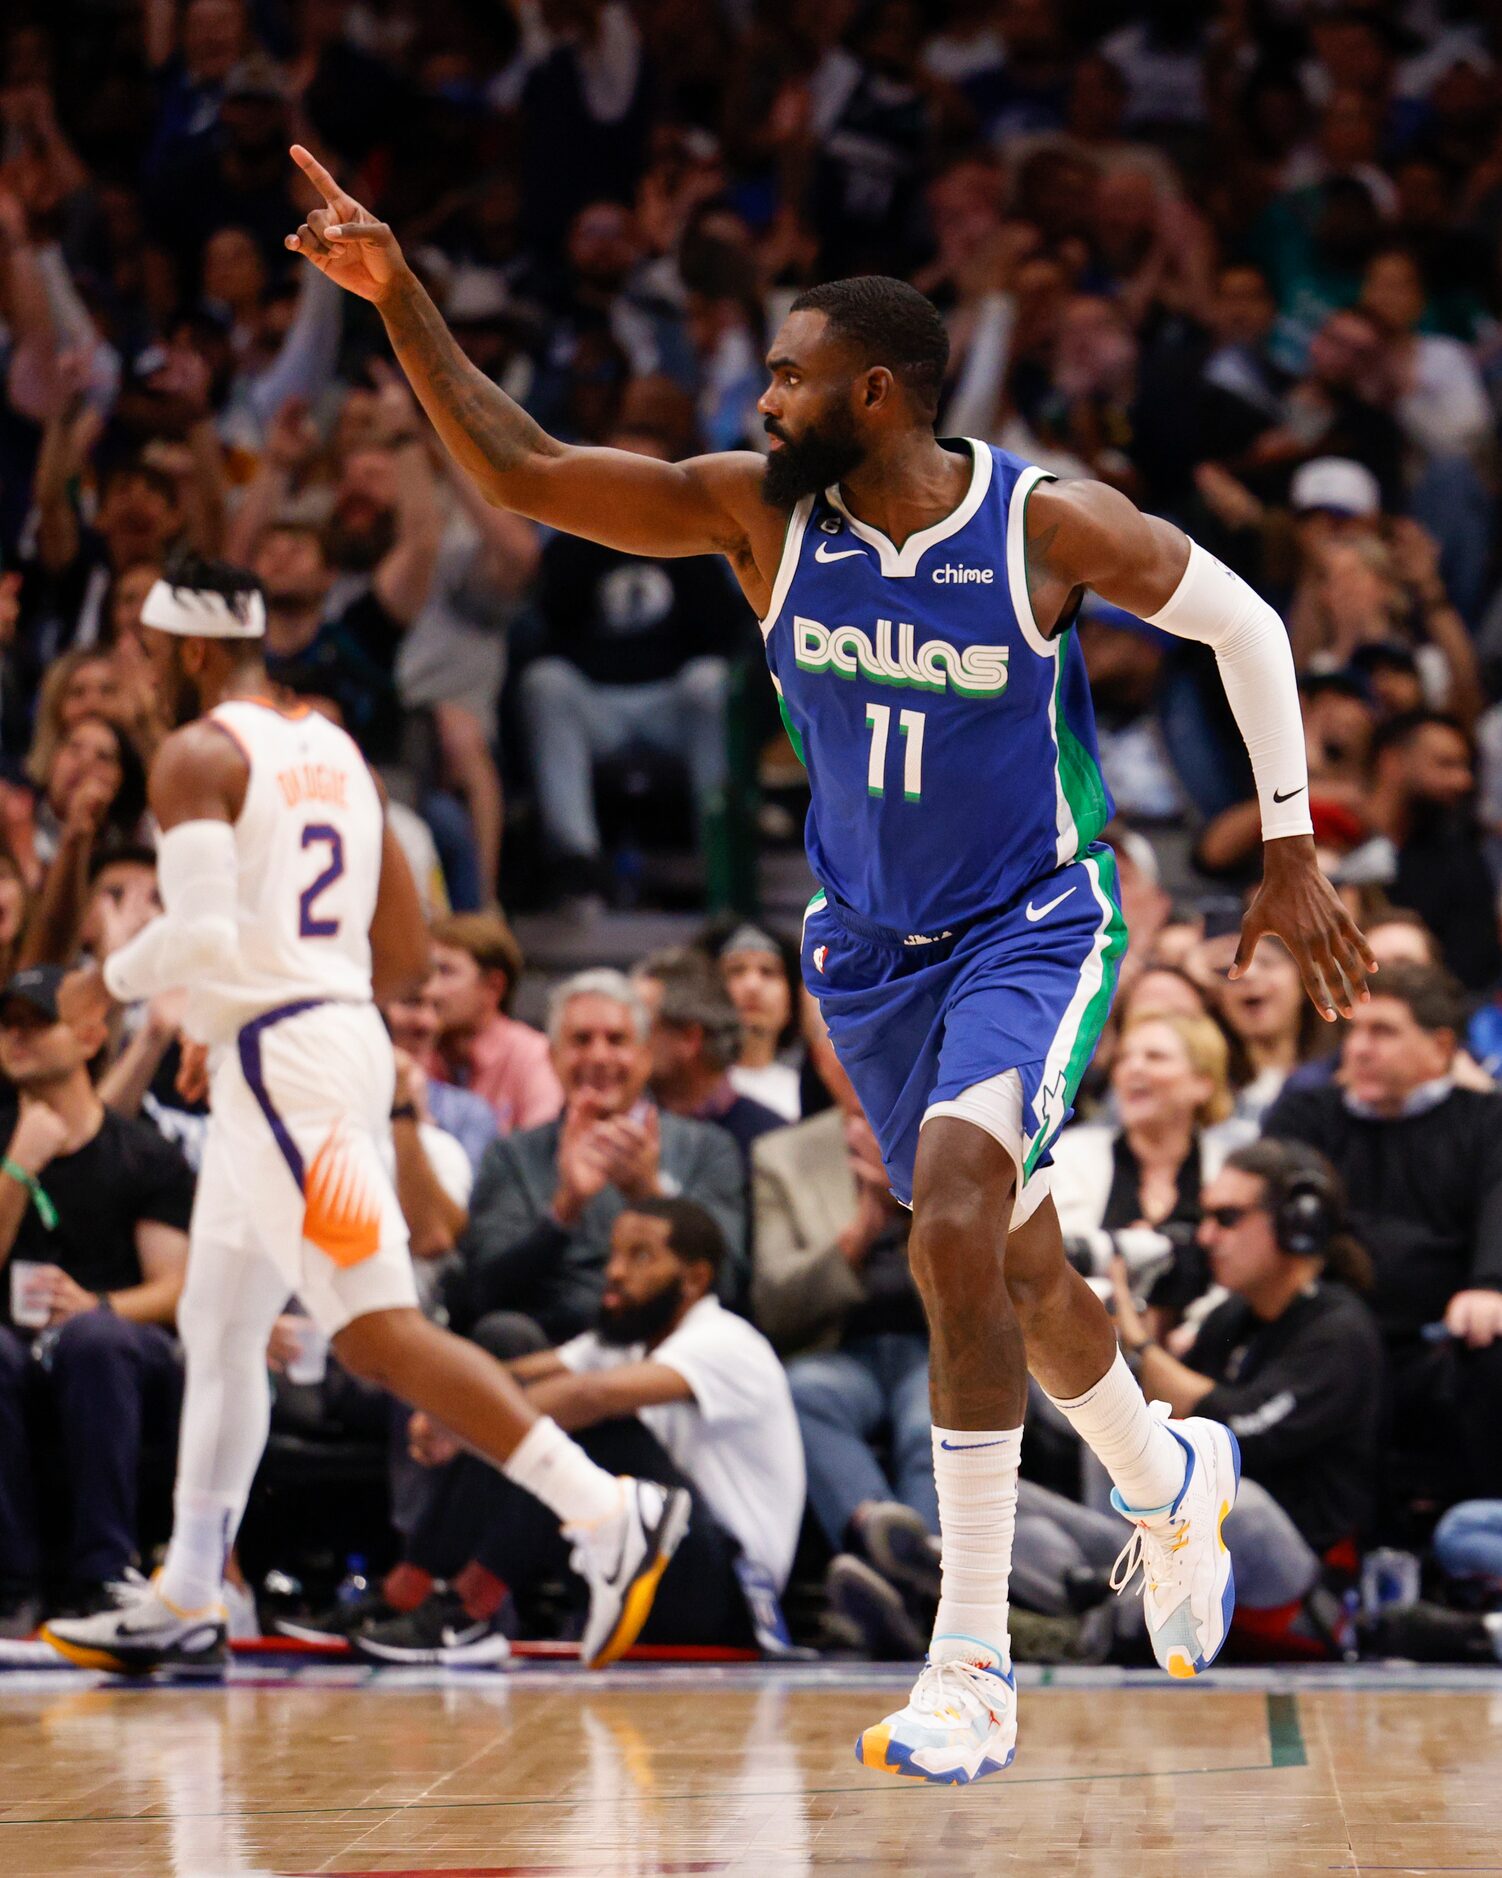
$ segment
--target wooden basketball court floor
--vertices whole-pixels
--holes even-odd
[[[657,1874],[886,1875],[1030,1873],[1060,1878],[1302,1878],[1302,1874],[1502,1873],[1502,1671],[1227,1671],[1185,1687],[1151,1675],[1024,1671],[1020,1756],[1010,1772],[962,1790],[899,1782],[858,1768],[851,1752],[856,1729],[900,1701],[907,1679],[893,1668],[630,1667],[593,1678],[558,1667],[501,1673],[380,1672],[323,1664],[283,1672],[238,1665],[222,1686],[127,1686],[68,1670],[0,1674],[0,1873],[190,1878],[327,1873],[488,1878],[653,1878]]]

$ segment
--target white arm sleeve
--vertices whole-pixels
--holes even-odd
[[[1306,747],[1295,669],[1287,632],[1275,611],[1242,579],[1192,540],[1189,559],[1180,583],[1164,607],[1147,622],[1175,636],[1202,642],[1213,648],[1226,695],[1250,758],[1258,795],[1263,840],[1311,834]]]
[[[158,877],[164,912],[108,958],[102,971],[110,996],[125,1004],[222,974],[234,963],[238,948],[238,869],[233,830],[226,821],[200,820],[179,824],[162,836],[158,850]]]

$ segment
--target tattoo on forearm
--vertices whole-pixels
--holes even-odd
[[[466,357],[426,292],[417,286],[382,305],[381,312],[395,353],[417,395],[451,453],[484,483],[519,466],[528,456],[548,447],[551,441],[535,421]]]

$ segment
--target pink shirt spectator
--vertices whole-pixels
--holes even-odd
[[[454,1068],[435,1050],[427,1064],[431,1075],[474,1091],[492,1108],[501,1135],[508,1135],[554,1120],[563,1108],[563,1091],[554,1070],[546,1036],[529,1026],[498,1012],[468,1043],[468,1065]]]

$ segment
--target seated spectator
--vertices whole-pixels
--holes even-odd
[[[594,764],[637,745],[686,764],[701,835],[722,794],[726,778],[725,714],[729,669],[746,617],[746,608],[712,557],[694,556],[665,561],[645,560],[571,535],[551,536],[541,556],[538,602],[546,630],[543,655],[528,666],[521,680],[542,828],[561,893],[572,898],[599,896],[605,883],[592,785]],[[642,432],[618,432],[606,440],[616,448],[668,460],[667,442]]]
[[[1144,1009],[1123,1033],[1112,1064],[1111,1087],[1119,1124],[1077,1123],[1066,1129],[1053,1149],[1055,1203],[1064,1235],[1098,1251],[1088,1267],[1100,1278],[1112,1246],[1099,1236],[1130,1228],[1151,1227],[1153,1237],[1134,1240],[1132,1251],[1156,1272],[1149,1299],[1170,1320],[1205,1290],[1204,1260],[1192,1243],[1201,1215],[1201,1193],[1234,1146],[1242,1145],[1252,1132],[1248,1124],[1232,1121],[1228,1045],[1218,1025],[1209,1017],[1155,1014]]]
[[[424,992],[437,1011],[436,1043],[426,1060],[433,1076],[476,1093],[491,1107],[497,1129],[504,1135],[555,1120],[564,1099],[544,1036],[508,1015],[524,966],[523,955],[507,923],[497,912],[448,915],[433,926],[432,973]]]
[[[1394,1385],[1394,1437],[1401,1454],[1425,1456],[1429,1491],[1443,1480],[1456,1492],[1496,1494],[1502,1486],[1502,1453],[1495,1436],[1502,1410],[1502,1094],[1457,1087],[1452,1069],[1465,1017],[1460,989],[1446,973],[1431,966],[1398,963],[1382,970],[1345,1029],[1338,1083],[1286,1090],[1263,1120],[1266,1136],[1305,1142],[1328,1156],[1351,1197],[1351,1223],[1375,1266],[1372,1300],[1386,1343]]]
[[[613,1223],[630,1202],[673,1194],[698,1201],[716,1219],[729,1248],[721,1280],[733,1297],[744,1271],[744,1175],[734,1144],[718,1127],[658,1110],[646,1093],[651,1070],[648,1013],[629,981],[620,972],[598,970],[579,973],[556,988],[549,1006],[549,1038],[565,1101],[562,1118],[499,1140],[487,1153],[473,1194],[470,1225],[462,1244],[463,1268],[450,1305],[456,1323],[468,1324],[493,1311],[532,1320],[540,1342],[560,1342],[586,1328],[597,1309]]]
[[[1132,981],[1124,998],[1119,995],[1114,1011],[1119,1015],[1122,1032],[1138,1018],[1150,1014],[1159,1016],[1212,1017],[1211,996],[1199,979],[1183,966],[1154,961],[1145,966]]]
[[[1381,726],[1374,737],[1368,800],[1369,824],[1388,842],[1391,852],[1390,895],[1395,902],[1417,911],[1440,940],[1446,964],[1470,990],[1489,986],[1502,971],[1502,948],[1499,944],[1495,892],[1483,860],[1470,808],[1475,782],[1474,745],[1456,720],[1432,711],[1415,711]]]
[[[145,775],[141,760],[125,733],[104,717],[83,716],[61,738],[52,757],[30,826],[13,830],[17,858],[39,886],[43,872],[57,859],[86,870],[95,842],[107,828],[118,842],[138,840],[146,805]]]
[[[583,1450],[612,1472],[690,1489],[693,1509],[641,1637],[648,1642],[744,1647],[755,1643],[755,1629],[743,1582],[776,1596],[786,1583],[796,1548],[804,1500],[803,1457],[785,1373],[764,1337],[723,1308],[714,1294],[728,1248],[719,1226],[703,1208],[681,1197],[633,1201],[614,1219],[600,1305],[592,1328],[561,1346],[520,1357],[510,1365],[535,1408],[578,1436]],[[407,1613],[354,1634],[354,1648],[376,1662],[492,1663],[506,1655],[507,1601],[565,1573],[568,1539],[541,1503],[459,1450],[446,1433],[419,1416],[413,1433],[419,1451],[434,1460],[454,1460],[441,1496],[416,1536],[399,1582],[408,1599],[441,1576],[451,1581]]]
[[[1234,980],[1227,975],[1239,940],[1229,933],[1223,939],[1204,942],[1200,952],[1214,973],[1219,1014],[1244,1051],[1248,1074],[1236,1090],[1234,1116],[1256,1125],[1282,1089],[1290,1074],[1319,1051],[1326,1027],[1304,989],[1297,963],[1282,942],[1274,936],[1264,937],[1242,974]]]
[[[1485,705],[1474,647],[1462,617],[1452,604],[1439,570],[1439,548],[1433,536],[1415,520],[1405,517],[1387,521],[1384,536],[1360,532],[1328,541],[1307,557],[1304,572],[1289,609],[1295,653],[1299,665],[1320,673],[1346,673],[1365,688],[1380,715],[1392,716],[1427,705],[1449,711],[1470,729]]]
[[[1257,439],[1280,422],[1290,375],[1275,361],[1270,344],[1278,310],[1264,271],[1256,266],[1238,260],[1219,267],[1210,312],[1214,341],[1195,384],[1195,425],[1201,457],[1239,474],[1250,462]]]
[[[651,1015],[652,1094],[664,1110],[716,1124],[730,1134],[748,1165],[752,1147],[757,1138],[783,1126],[783,1117],[734,1089],[728,1074],[740,1044],[741,1022],[717,972],[698,950],[686,947],[652,953],[635,968],[631,979]]]
[[[733,928],[717,949],[718,964],[727,990],[741,1021],[740,1054],[728,1073],[735,1089],[774,1111],[786,1121],[797,1121],[801,1113],[800,1077],[796,1054],[797,964],[775,938],[753,925],[743,924]]]
[[[1364,926],[1364,936],[1380,970],[1401,963],[1442,968],[1444,963],[1439,942],[1420,914],[1406,908],[1388,906],[1375,913]]]
[[[188,994],[178,989],[125,1009],[120,1049],[97,1078],[98,1095],[111,1111],[126,1118],[142,1117],[179,1150],[196,1174],[205,1144],[208,1112],[206,1078],[192,1064],[194,1052],[183,1032]],[[30,959],[72,962],[80,948],[101,964],[162,911],[153,849],[136,847],[107,852],[92,869],[82,919],[75,919],[66,900],[52,893],[57,869],[49,879],[27,949]]]
[[[1197,939],[1193,949],[1186,948],[1186,955],[1196,966],[1195,974],[1181,965],[1153,960],[1129,976],[1124,973],[1099,1045],[1088,1068],[1076,1101],[1076,1115],[1081,1122],[1114,1118],[1114,1103],[1109,1082],[1121,1039],[1136,1020],[1147,1015],[1195,1018],[1216,1022],[1211,993],[1199,975],[1201,948]],[[1228,1060],[1235,1065],[1235,1052]]]
[[[32,904],[20,865],[9,852],[0,846],[0,967],[6,983],[18,963],[22,936],[26,929]]]
[[[924,1561],[938,1519],[930,1434],[927,1325],[907,1264],[907,1216],[893,1197],[874,1136],[811,1000],[807,1032],[812,1063],[836,1097],[836,1107],[763,1137],[752,1150],[753,1303],[758,1321],[785,1357],[805,1449],[811,1507],[832,1553],[848,1555],[831,1574],[829,1592],[843,1620],[842,1635],[869,1654],[882,1655],[889,1642],[907,1642],[901,1597],[910,1560]]]
[[[422,1070],[425,1086],[423,1108],[434,1124],[461,1144],[472,1170],[476,1173],[486,1151],[499,1133],[493,1109],[479,1092],[433,1075],[429,1068],[440,1032],[439,1000],[432,977],[412,998],[386,1001],[381,1011],[396,1050],[404,1052]]]
[[[1444,540],[1447,577],[1459,605],[1473,619],[1490,563],[1494,505],[1479,469],[1486,462],[1496,422],[1474,350],[1459,338],[1433,330],[1430,284],[1423,264],[1414,250],[1396,245],[1377,251],[1367,264],[1360,305],[1378,324],[1386,341],[1385,373],[1397,391],[1392,408],[1409,450],[1412,509]]]
[[[58,1019],[59,967],[18,972],[0,995],[0,1067],[17,1093],[18,1103],[0,1123],[6,1145],[0,1176],[0,1258],[12,1263],[0,1327],[0,1596],[11,1624],[30,1629],[45,1570],[36,1497],[38,1460],[27,1410],[34,1395],[45,1397],[59,1428],[70,1520],[60,1605],[77,1612],[108,1608],[106,1585],[139,1559],[138,1474],[146,1440],[173,1441],[181,1374],[171,1331],[185,1274],[193,1179],[181,1155],[146,1123],[119,1118],[103,1106],[90,1081],[88,1064],[105,1043],[105,1026],[76,1030]],[[24,1321],[18,1325],[7,1301],[15,1295]]]
[[[468,1224],[468,1202],[473,1189],[474,1169],[462,1143],[435,1120],[429,1107],[430,1091],[434,1087],[419,1060],[398,1046],[394,1051],[396,1077],[391,1123],[396,1192],[409,1233],[412,1258],[418,1262],[419,1294],[426,1304],[436,1292],[422,1266],[444,1260],[453,1253]]]
[[[82,525],[73,492],[88,463],[87,450],[74,433],[90,419],[97,439],[98,418],[79,398],[78,404],[59,409],[49,424],[38,464],[35,495],[37,514],[36,553],[23,594],[23,618],[34,655],[44,662],[74,642],[88,644],[104,635],[104,599],[111,580],[141,561],[161,562],[184,528],[177,480],[139,457],[116,463],[105,474],[92,527]]]
[[[69,731],[86,716],[124,724],[125,701],[119,672],[111,652],[98,646],[66,652],[49,667],[37,698],[35,728],[25,767],[28,778],[37,789],[45,789],[57,748]]]
[[[444,517],[415,402],[405,387],[385,379],[375,398],[376,434],[345,453],[327,530],[267,512],[281,482],[264,492],[253,483],[237,520],[236,539],[246,538],[255,572],[264,586],[267,608],[266,661],[271,677],[302,695],[327,698],[337,706],[341,721],[374,765],[394,766],[408,763],[407,732],[394,670],[403,639],[429,600],[441,547]]]
[[[1119,1260],[1114,1271],[1117,1334],[1148,1395],[1168,1401],[1174,1416],[1202,1416],[1228,1424],[1240,1444],[1244,1476],[1224,1530],[1236,1573],[1238,1620],[1245,1631],[1264,1639],[1319,1635],[1334,1611],[1304,1608],[1320,1579],[1324,1554],[1364,1533],[1372,1516],[1384,1391],[1381,1333],[1361,1297],[1370,1280],[1370,1262],[1346,1229],[1340,1185],[1324,1158],[1296,1144],[1261,1140],[1234,1152],[1206,1186],[1198,1235],[1215,1281],[1228,1295],[1201,1323],[1182,1359],[1168,1353],[1149,1333]],[[1067,1613],[1070,1571],[1109,1572],[1121,1546],[1122,1522],[1024,1481],[1020,1493],[1014,1555],[1014,1591],[1023,1602],[1050,1613]],[[1111,1609],[1118,1638],[1141,1636],[1140,1606],[1133,1595]]]

